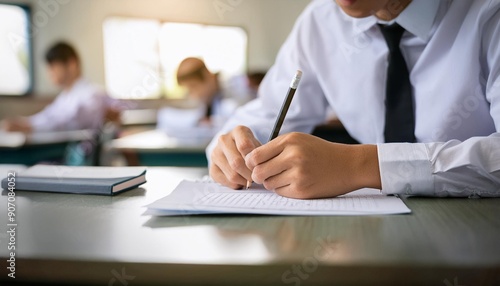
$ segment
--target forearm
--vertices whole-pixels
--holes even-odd
[[[28,118],[22,117],[16,117],[18,118],[11,119],[7,119],[1,122],[1,129],[2,129],[9,132],[19,132],[28,133],[32,132],[32,126]]]

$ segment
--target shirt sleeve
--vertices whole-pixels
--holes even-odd
[[[56,126],[56,122],[62,121],[58,118],[61,117],[61,110],[63,110],[64,103],[63,103],[61,98],[57,97],[55,100],[38,113],[29,117],[29,121],[31,125],[32,130],[35,132],[40,132],[55,131],[57,130]]]
[[[210,161],[210,155],[215,147],[219,136],[228,132],[238,125],[243,125],[249,127],[260,142],[266,143],[293,77],[298,69],[303,70],[303,76],[280,133],[299,132],[310,133],[314,126],[324,121],[328,104],[315,75],[314,69],[312,69],[308,58],[311,53],[307,50],[310,46],[313,21],[312,9],[316,3],[312,3],[298,19],[291,33],[279,52],[275,63],[266,76],[259,89],[258,98],[239,108],[212,141],[206,150],[207,156]]]
[[[500,133],[498,133],[500,126],[500,51],[499,47],[500,39],[500,14],[498,6],[496,12],[485,27],[483,41],[484,52],[482,65],[484,70],[486,83],[484,87],[486,99],[490,102],[490,114],[494,120],[497,132],[487,137],[474,137],[462,142],[456,140],[440,143],[397,144],[378,144],[378,150],[379,164],[382,183],[382,192],[388,194],[397,194],[431,196],[444,196],[465,197],[469,196],[490,197],[500,197]]]
[[[454,140],[445,143],[389,144],[380,144],[378,148],[380,171],[382,182],[382,192],[386,194],[396,194],[444,197],[445,196],[464,197],[468,196],[491,197],[500,197],[500,134],[496,133],[488,137],[475,137],[462,142]]]
[[[107,100],[107,95],[101,92],[95,91],[83,98],[75,98],[71,100],[65,100],[62,98],[57,98],[54,102],[39,113],[30,117],[30,121],[32,128],[35,132],[60,131],[77,130],[90,129],[97,130],[103,122],[106,109],[108,106]]]
[[[72,127],[73,129],[80,130],[86,129],[97,130],[104,124],[105,119],[105,115],[108,108],[108,104],[107,95],[104,93],[99,91],[95,91],[92,95],[91,99],[83,102],[78,106],[76,114],[69,115],[74,124]]]

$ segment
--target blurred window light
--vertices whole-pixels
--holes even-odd
[[[112,18],[105,21],[103,28],[104,44],[104,54],[106,85],[108,91],[113,97],[125,99],[137,99],[158,98],[162,92],[159,77],[160,72],[159,67],[157,41],[158,34],[160,29],[160,23],[153,20],[146,20],[122,18]]]
[[[191,57],[198,57],[204,60],[208,68],[213,72],[219,72],[222,78],[226,79],[239,75],[245,74],[247,63],[247,32],[239,27],[220,26],[186,23],[165,23],[154,20],[112,17],[106,20],[103,27],[106,82],[108,90],[113,97],[127,99],[142,99],[166,97],[171,98],[181,98],[185,95],[183,90],[177,85],[176,78],[177,67],[184,58]]]
[[[11,4],[0,4],[0,84],[0,95],[17,96],[27,94],[31,92],[33,84],[31,35],[30,34],[30,21],[31,17],[29,8],[27,6]]]

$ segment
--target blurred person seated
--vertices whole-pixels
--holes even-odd
[[[36,132],[65,131],[89,129],[98,131],[105,121],[118,121],[119,116],[119,112],[111,107],[112,101],[105,92],[82,77],[82,69],[80,59],[75,49],[70,45],[63,42],[59,42],[51,47],[46,53],[45,58],[47,65],[47,70],[53,84],[62,90],[55,100],[40,112],[29,117],[18,117],[5,119],[0,126],[6,131],[30,133],[30,132]]]
[[[246,103],[255,97],[256,80],[251,81],[246,75],[233,77],[226,81],[223,81],[218,73],[212,73],[206,66],[202,59],[189,57],[183,60],[180,64],[177,71],[177,81],[179,85],[187,90],[187,95],[188,99],[195,101],[198,108],[188,109],[182,109],[167,107],[158,111],[158,129],[165,131],[171,136],[187,140],[191,139],[197,142],[204,139],[209,140],[238,107]]]
[[[247,74],[247,84],[250,91],[251,98],[254,99],[257,97],[258,90],[262,81],[264,78],[266,74],[266,72],[262,72],[258,71],[260,72],[252,72]]]

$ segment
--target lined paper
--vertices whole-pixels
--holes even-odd
[[[248,190],[233,190],[213,182],[200,182],[182,181],[171,194],[147,206],[147,215],[160,216],[166,216],[196,214],[257,214],[280,215],[373,215],[410,213],[411,211],[400,198],[381,194],[379,190],[371,189],[362,189],[336,198],[305,200],[293,199],[280,196],[273,192],[266,190],[261,186],[255,185]]]

